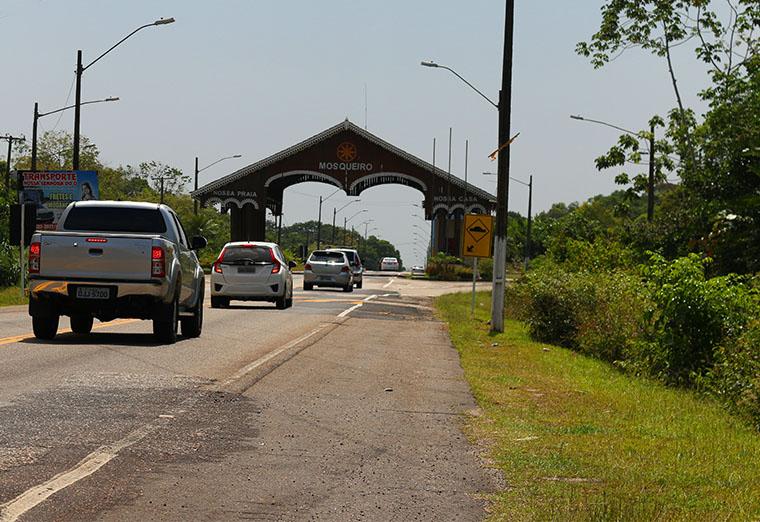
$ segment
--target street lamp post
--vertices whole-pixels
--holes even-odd
[[[653,122],[650,126],[650,133],[648,137],[643,133],[637,133],[613,124],[576,115],[570,115],[571,119],[580,121],[584,121],[609,127],[620,131],[632,136],[639,140],[647,141],[649,150],[648,180],[647,187],[647,219],[649,223],[653,220],[654,212],[654,204],[655,200],[654,196],[656,163],[655,138],[655,126]]]
[[[199,169],[199,159],[197,156],[195,157],[194,180],[194,191],[198,190],[199,173],[213,166],[222,161],[229,159],[234,159],[242,157],[241,153],[229,156],[223,157],[217,160],[203,168]],[[196,198],[194,201],[194,215],[198,215],[198,202]]]
[[[317,235],[317,249],[321,249],[321,232],[322,220],[321,222],[322,216],[322,205],[324,201],[326,201],[343,189],[339,188],[325,198],[320,195],[319,202],[318,220]]]
[[[357,199],[348,202],[339,209],[334,208],[332,225],[333,227],[332,234],[332,238],[331,240],[334,245],[335,241],[336,219],[337,214],[350,205],[357,202],[361,202],[361,199]],[[344,231],[345,229],[345,219],[344,217]],[[344,234],[344,242],[345,240],[345,232]]]
[[[344,234],[348,232],[346,228],[348,223],[353,219],[360,214],[367,212],[368,212],[368,209],[362,209],[354,214],[350,217],[346,219],[345,217],[344,220]],[[353,226],[352,228],[352,232],[351,237],[353,243]],[[343,242],[347,244],[347,240],[343,240],[345,241]]]
[[[175,18],[168,18],[166,19],[159,19],[152,23],[141,26],[134,30],[96,58],[86,66],[82,66],[82,50],[77,50],[76,86],[75,89],[74,139],[73,148],[72,167],[74,171],[79,169],[79,152],[80,124],[81,92],[81,79],[82,75],[85,71],[118,46],[140,30],[149,27],[170,24],[174,22]]]
[[[510,137],[513,47],[514,37],[514,0],[507,0],[506,8],[503,59],[502,82],[498,105],[452,69],[433,62],[422,62],[422,66],[442,68],[451,72],[498,110],[499,117],[498,142],[498,171],[496,216],[495,223],[493,267],[493,285],[491,315],[491,332],[504,332],[504,301],[506,278],[507,217],[508,205],[508,186],[510,161],[510,152],[509,141]]]
[[[75,107],[75,105],[71,105],[51,111],[43,113],[39,112],[38,102],[35,102],[34,107],[31,154],[31,170],[36,172],[37,168],[38,120],[43,117],[61,112]],[[92,104],[108,102],[119,101],[120,97],[106,97],[108,98],[97,100],[93,100],[79,103],[82,106]]]

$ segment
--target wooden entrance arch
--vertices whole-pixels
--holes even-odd
[[[423,194],[425,218],[432,222],[432,253],[442,251],[460,256],[460,243],[462,215],[469,212],[490,213],[496,209],[494,196],[394,146],[371,133],[346,120],[341,123],[269,157],[245,167],[200,188],[191,194],[203,205],[221,205],[222,211],[231,211],[231,240],[264,240],[267,207],[276,216],[282,215],[283,191],[293,185],[306,182],[321,182],[343,189],[348,195],[357,196],[367,189],[383,184],[398,184],[418,189]]]

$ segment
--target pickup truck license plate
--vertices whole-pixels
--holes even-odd
[[[77,287],[76,292],[76,297],[82,299],[109,299],[110,293],[108,288],[98,287]]]

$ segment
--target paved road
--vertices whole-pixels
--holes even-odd
[[[183,340],[169,347],[154,344],[149,322],[122,320],[100,325],[87,337],[65,332],[48,344],[30,336],[30,321],[23,307],[0,310],[0,522],[22,520],[480,520],[485,512],[481,493],[493,490],[493,481],[460,431],[461,413],[475,407],[444,329],[432,316],[428,296],[468,287],[383,276],[366,278],[363,291],[296,291],[294,308],[280,312],[268,304],[242,304],[225,310],[207,309],[202,338]]]

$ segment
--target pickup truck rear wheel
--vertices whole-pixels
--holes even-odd
[[[93,324],[93,317],[90,315],[75,315],[70,317],[70,322],[72,331],[77,334],[88,334],[91,332]]]
[[[183,336],[191,338],[196,338],[201,335],[203,318],[204,288],[205,284],[201,288],[196,306],[193,309],[193,315],[190,317],[183,317],[180,319],[181,323],[181,331]]]
[[[59,324],[60,317],[57,315],[52,316],[32,316],[33,327],[33,331],[36,338],[44,340],[51,340],[56,336]]]
[[[157,318],[153,320],[153,331],[154,335],[158,341],[164,344],[173,344],[177,341],[178,323],[178,300],[176,296],[172,303],[165,305],[168,309],[166,315],[162,314],[163,317]],[[170,317],[172,319],[166,320],[166,316]]]

